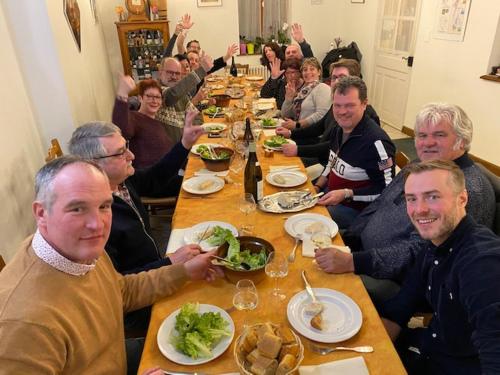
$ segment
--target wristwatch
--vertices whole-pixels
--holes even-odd
[[[345,201],[349,201],[351,198],[350,192],[349,189],[345,188],[343,189],[344,191],[344,199]]]
[[[301,128],[301,126],[300,122],[297,121],[295,125],[296,130],[297,129]]]

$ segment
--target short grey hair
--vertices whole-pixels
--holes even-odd
[[[60,171],[67,166],[78,163],[86,164],[91,166],[98,170],[102,174],[107,177],[103,169],[93,161],[87,160],[75,155],[64,155],[51,161],[44,165],[37,173],[35,177],[35,199],[43,204],[50,214],[53,204],[56,199],[56,195],[53,190],[53,181]]]
[[[93,122],[87,123],[77,128],[73,133],[69,143],[69,149],[70,153],[85,159],[90,160],[105,156],[107,151],[101,143],[99,138],[112,136],[116,133],[121,134],[121,130],[115,125],[111,123],[102,121],[97,121]]]
[[[444,120],[449,122],[458,138],[456,145],[461,141],[466,152],[470,150],[473,132],[473,126],[472,122],[463,109],[457,105],[445,103],[429,103],[423,107],[417,115],[414,128],[415,134],[419,133],[420,126],[427,124],[434,126]]]

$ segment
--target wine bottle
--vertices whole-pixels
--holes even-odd
[[[245,193],[251,193],[253,196],[256,202],[260,201],[262,198],[263,190],[262,171],[256,155],[256,145],[254,141],[252,141],[249,146],[249,157],[245,168],[244,181]]]
[[[150,31],[147,31],[146,34],[146,43],[147,45],[151,45],[153,42],[153,38]]]
[[[254,140],[254,138],[253,134],[251,130],[250,122],[250,118],[246,118],[245,130],[243,138],[243,139],[248,147],[252,141],[253,142]]]
[[[233,77],[237,77],[238,74],[237,69],[234,58],[234,56],[232,56],[232,62],[230,68],[230,73]]]

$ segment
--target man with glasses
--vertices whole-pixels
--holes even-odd
[[[169,57],[162,60],[159,76],[161,83],[164,87],[163,92],[163,104],[156,114],[156,118],[166,125],[167,134],[174,142],[178,142],[182,136],[182,129],[184,126],[186,110],[195,110],[195,105],[204,98],[205,92],[200,89],[193,98],[190,98],[190,92],[196,92],[197,85],[199,84],[213,66],[213,59],[204,53],[200,58],[200,67],[193,70],[183,78],[181,80],[181,65],[177,59]]]

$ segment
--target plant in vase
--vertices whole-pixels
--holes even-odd
[[[256,54],[260,54],[262,51],[261,49],[263,44],[265,44],[265,39],[259,36],[255,38],[255,43],[254,41],[255,47],[255,52]]]
[[[240,50],[240,55],[246,55],[247,53],[246,37],[242,35],[240,35],[240,47],[239,52]]]
[[[248,39],[246,45],[247,49],[247,53],[250,55],[253,55],[255,52],[255,45],[253,41],[249,40]]]
[[[278,44],[282,45],[286,45],[290,44],[291,40],[288,36],[288,31],[287,33],[288,28],[288,24],[286,23],[284,23],[281,29],[277,31],[278,37]]]
[[[118,16],[119,21],[122,22],[126,21],[127,20],[127,16],[123,6],[116,6],[115,8],[115,12]]]

